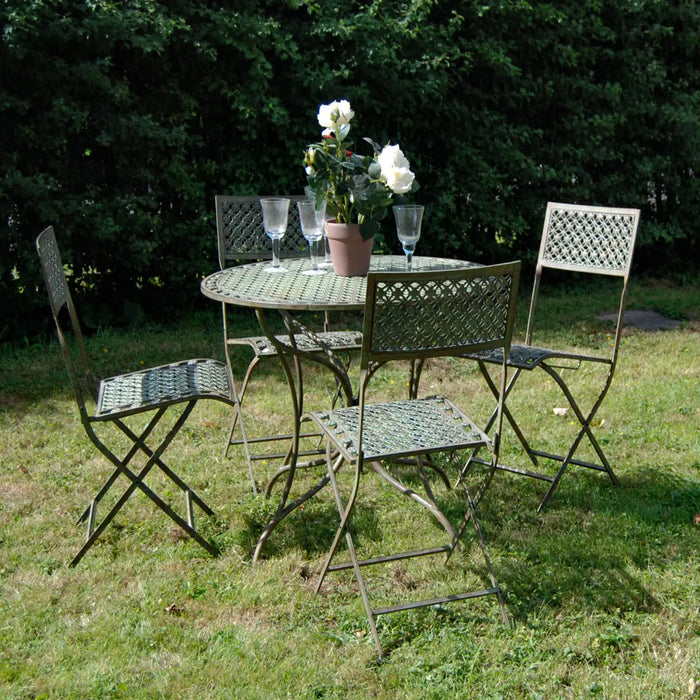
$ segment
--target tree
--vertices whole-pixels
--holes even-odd
[[[7,0],[1,8],[0,95],[3,123],[0,139],[0,341],[34,334],[48,318],[32,240],[45,225],[55,225],[84,318],[93,326],[169,315],[199,302],[198,279],[216,266],[213,195],[300,192],[304,184],[303,147],[317,138],[316,113],[319,103],[348,98],[359,115],[354,133],[401,144],[422,187],[415,197],[427,206],[421,251],[491,261],[515,257],[533,261],[547,200],[640,207],[644,211],[635,259],[638,269],[672,270],[700,259],[698,170],[700,97],[700,5],[689,0],[452,0],[373,0],[340,4],[332,0],[240,0],[215,7],[203,0]],[[399,250],[390,226],[384,230],[384,249]]]

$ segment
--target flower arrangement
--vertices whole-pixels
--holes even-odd
[[[351,143],[347,141],[354,112],[346,99],[320,105],[317,118],[323,128],[322,141],[307,146],[304,161],[309,189],[319,203],[325,200],[327,212],[339,223],[360,223],[362,238],[368,240],[377,233],[380,221],[385,217],[391,204],[418,189],[418,184],[410,168],[410,164],[398,145],[388,145],[381,147],[369,137],[363,139],[372,146],[373,154],[364,156],[350,151]]]

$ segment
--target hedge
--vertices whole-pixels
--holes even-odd
[[[700,193],[696,176],[700,149],[700,5],[692,0],[439,1],[434,0],[346,2],[327,0],[207,2],[203,0],[6,0],[0,11],[3,29],[0,45],[0,252],[0,342],[31,338],[45,329],[48,315],[33,240],[46,225],[54,225],[88,327],[170,317],[203,304],[197,281],[216,267],[213,195],[300,192],[304,185],[303,149],[320,135],[316,115],[319,103],[348,98],[356,112],[353,135],[402,145],[422,186],[416,196],[427,208],[420,252],[492,261],[516,257],[533,262],[547,200],[642,208],[635,270],[694,274],[700,264]],[[400,250],[389,225],[382,244],[384,250]]]

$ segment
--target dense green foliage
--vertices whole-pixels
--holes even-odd
[[[45,225],[54,224],[86,319],[94,326],[168,313],[200,302],[197,279],[216,265],[212,199],[215,193],[243,194],[300,191],[304,183],[303,146],[318,137],[317,104],[345,97],[360,115],[355,133],[400,143],[421,183],[420,201],[428,207],[420,251],[490,260],[515,256],[533,259],[546,200],[642,207],[643,216],[637,255],[637,269],[682,269],[700,260],[700,193],[696,179],[700,146],[700,5],[692,0],[451,0],[372,0],[339,4],[333,0],[243,1],[213,4],[200,0],[6,0],[0,8],[0,114],[0,341],[35,333],[47,316],[32,240]],[[398,247],[392,235],[385,236],[385,246]]]

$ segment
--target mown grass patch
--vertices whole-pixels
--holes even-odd
[[[218,517],[198,523],[222,550],[212,559],[141,496],[134,497],[76,569],[66,567],[84,537],[75,521],[110,470],[83,436],[55,343],[2,351],[0,373],[0,696],[4,698],[350,698],[697,698],[700,679],[700,375],[698,288],[674,288],[665,312],[684,321],[677,332],[626,331],[618,371],[595,428],[621,482],[616,488],[605,475],[571,470],[542,515],[536,512],[544,484],[499,472],[479,507],[480,518],[513,625],[504,626],[493,598],[382,617],[378,627],[390,655],[378,664],[356,587],[349,574],[331,573],[318,596],[314,581],[338,520],[330,495],[324,491],[275,531],[258,566],[250,566],[253,546],[276,502],[251,495],[241,451],[222,457],[231,413],[222,405],[202,404],[169,451],[169,461],[215,509]],[[88,341],[99,372],[105,374],[188,356],[222,356],[219,316],[212,312],[171,327],[99,332]],[[357,541],[371,551],[415,541],[436,531],[432,522],[370,480],[355,523]],[[430,560],[388,566],[372,578],[380,595],[404,597],[467,587],[484,576],[478,555],[467,547],[446,566]],[[558,294],[544,309],[543,342],[605,344],[607,327],[593,316],[614,307],[613,291],[584,289]],[[559,449],[571,435],[570,417],[553,413],[560,400],[554,388],[533,376],[512,399],[529,435]],[[487,414],[489,395],[472,363],[442,360],[428,366],[422,384],[426,392],[454,391]],[[252,429],[284,424],[284,385],[280,372],[269,362],[251,388],[248,416]],[[383,369],[375,384],[380,395],[400,395],[405,389],[406,368]],[[310,406],[325,404],[329,395],[327,375],[309,366],[306,383]],[[637,308],[659,307],[659,285],[637,285],[630,296]],[[503,460],[523,459],[512,438],[505,435]],[[585,396],[597,377],[591,371],[573,376]],[[261,481],[273,474],[275,464],[258,465]],[[450,506],[449,495],[435,483],[436,494]],[[299,487],[313,477],[302,472]]]

